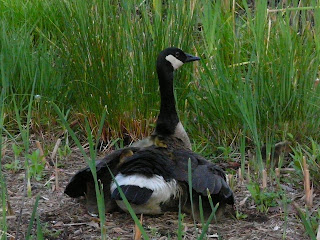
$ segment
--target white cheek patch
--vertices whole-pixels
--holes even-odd
[[[172,55],[171,54],[165,57],[165,59],[171,63],[173,68],[175,69],[173,70],[175,70],[182,66],[183,64],[183,62],[176,58]]]

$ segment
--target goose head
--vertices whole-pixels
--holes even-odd
[[[200,59],[200,58],[184,52],[180,49],[175,47],[171,47],[164,50],[158,55],[157,62],[157,69],[160,68],[166,68],[167,71],[172,71],[176,70],[181,67],[184,63],[201,60]]]

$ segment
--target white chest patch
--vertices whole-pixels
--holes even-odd
[[[178,197],[179,191],[179,187],[177,183],[174,179],[170,181],[165,181],[163,177],[158,175],[154,175],[153,177],[149,178],[140,174],[126,176],[120,173],[115,176],[115,179],[119,186],[126,185],[133,185],[138,186],[141,188],[145,187],[153,190],[153,192],[148,202],[142,205],[136,205],[132,204],[133,209],[136,213],[157,214],[161,213],[160,203],[163,203],[167,201],[172,197]],[[116,202],[121,209],[127,211],[126,207],[121,200],[117,200]],[[111,193],[116,189],[116,185],[113,181],[111,184]]]
[[[183,62],[176,58],[172,55],[171,54],[165,57],[165,59],[171,63],[175,71],[177,69],[183,65]]]
[[[176,127],[175,129],[174,136],[175,137],[176,137],[182,140],[185,146],[186,147],[191,150],[191,145],[190,140],[181,122],[179,122]]]

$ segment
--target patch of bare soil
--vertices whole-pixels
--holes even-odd
[[[43,231],[46,239],[100,239],[100,229],[98,219],[92,217],[87,214],[82,199],[72,199],[63,193],[65,187],[69,180],[75,172],[86,165],[82,156],[74,149],[72,156],[67,160],[63,162],[63,166],[58,169],[58,189],[54,189],[56,176],[54,166],[45,170],[45,177],[39,182],[32,180],[32,198],[24,196],[24,172],[22,171],[15,173],[5,170],[4,173],[6,180],[10,206],[13,214],[8,217],[8,233],[13,239],[17,234],[17,226],[21,215],[21,222],[19,239],[24,239],[28,226],[37,194],[41,194],[37,212],[41,222]],[[305,239],[304,228],[301,223],[294,208],[290,204],[288,209],[289,213],[286,221],[280,207],[271,209],[266,216],[257,210],[244,184],[237,183],[235,194],[237,208],[242,214],[246,214],[249,216],[242,220],[237,220],[231,217],[216,224],[210,224],[207,235],[208,239],[252,239],[282,239],[285,230],[286,235],[286,239]],[[143,216],[143,225],[151,239],[176,239],[178,226],[178,213],[167,213],[161,216]],[[108,239],[133,239],[134,223],[129,214],[116,212],[111,214],[106,214],[106,223]],[[194,226],[192,219],[187,215],[184,220],[184,239],[196,239],[197,234],[201,233],[201,225]],[[290,189],[292,198],[299,195],[298,191]],[[10,158],[10,155],[5,157],[4,162],[8,162]],[[299,205],[304,206],[300,196]],[[35,232],[36,226],[34,225],[33,232]]]

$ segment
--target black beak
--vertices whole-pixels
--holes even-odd
[[[201,59],[198,57],[194,56],[187,53],[186,52],[187,59],[184,61],[186,62],[199,61]]]

